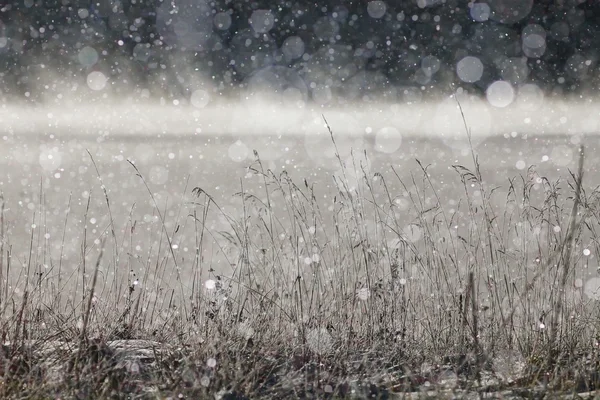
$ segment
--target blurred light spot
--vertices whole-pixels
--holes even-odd
[[[107,81],[107,79],[105,75],[101,72],[97,71],[94,71],[87,75],[87,84],[90,89],[98,91],[104,89],[106,85]]]
[[[200,89],[198,89],[193,92],[191,96],[190,101],[193,106],[197,108],[203,108],[207,106],[209,104],[210,100],[210,95],[207,91]]]
[[[427,77],[431,77],[440,70],[440,64],[441,66],[440,60],[436,57],[432,55],[428,55],[430,56],[425,56],[421,61],[421,68]]]
[[[57,148],[51,148],[47,149],[43,149],[40,154],[39,159],[40,166],[46,171],[50,172],[58,169],[61,165],[62,160],[62,156],[60,152],[59,152]]]
[[[214,280],[210,279],[205,282],[205,287],[210,290],[212,290],[216,288],[216,282]]]
[[[305,50],[305,46],[303,41],[300,37],[296,36],[289,36],[284,42],[282,46],[282,51],[286,57],[287,57],[291,60],[302,57]]]
[[[401,146],[402,142],[402,136],[400,132],[394,127],[385,127],[376,132],[375,138],[375,150],[385,153],[393,153],[397,151]]]
[[[133,55],[135,59],[139,61],[146,62],[148,61],[152,53],[151,50],[150,45],[146,43],[137,43],[133,50]]]
[[[483,63],[476,57],[471,56],[467,56],[460,60],[457,64],[456,71],[459,78],[464,82],[469,83],[473,83],[477,81],[482,77],[484,68]]]
[[[249,154],[249,150],[247,146],[240,140],[236,141],[236,142],[229,146],[228,153],[230,159],[236,162],[240,162],[245,160]]]
[[[253,30],[258,33],[266,33],[274,27],[275,21],[274,15],[272,14],[270,10],[255,10],[250,17],[249,22]]]
[[[370,1],[367,6],[367,11],[370,17],[373,18],[377,19],[381,18],[385,15],[387,7],[385,2],[383,1],[375,0],[377,1]]]
[[[539,109],[544,103],[545,96],[543,91],[535,84],[526,84],[519,87],[517,92],[516,103],[521,111],[522,110],[533,111]]]
[[[545,52],[546,48],[546,33],[545,29],[541,26],[537,24],[528,24],[523,30],[521,34],[522,42],[522,48],[525,55],[530,58],[538,58],[542,56]]]
[[[157,185],[161,185],[166,183],[168,179],[169,174],[168,169],[162,166],[154,166],[150,169],[149,178],[152,183]]]
[[[220,12],[215,15],[213,21],[215,27],[219,30],[227,30],[230,28],[232,21],[230,14],[226,12]]]
[[[338,5],[333,8],[332,16],[335,21],[338,22],[345,22],[348,17],[349,13],[349,12],[348,8],[342,5]]]
[[[477,22],[484,22],[488,20],[490,16],[491,10],[487,3],[476,3],[471,6],[470,10],[470,14],[472,19]]]
[[[600,300],[600,278],[598,277],[594,277],[590,279],[585,283],[584,292],[585,294],[588,298],[596,300]]]
[[[96,64],[99,58],[97,51],[93,48],[89,46],[85,46],[79,51],[78,55],[78,59],[81,65],[85,67],[90,67]]]
[[[489,86],[486,91],[486,97],[488,101],[491,105],[495,107],[502,108],[506,107],[512,103],[514,99],[515,95],[514,89],[510,83],[505,81],[496,81]]]

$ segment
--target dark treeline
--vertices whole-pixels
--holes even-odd
[[[474,91],[483,91],[493,80],[504,79],[517,86],[530,82],[555,93],[595,92],[599,85],[597,69],[600,47],[600,2],[593,0],[494,0],[470,3],[458,0],[342,1],[329,0],[317,2],[299,1],[164,0],[24,0],[3,3],[0,9],[0,73],[3,79],[0,88],[6,94],[39,93],[50,89],[38,87],[43,70],[55,70],[60,76],[83,80],[91,70],[100,70],[115,83],[113,90],[147,89],[179,95],[194,89],[193,73],[201,74],[212,82],[213,89],[226,92],[229,88],[247,84],[259,71],[276,67],[279,75],[287,68],[305,83],[307,96],[317,87],[327,86],[335,94],[353,78],[360,96],[374,87],[379,90],[394,86],[413,86],[424,92],[445,91],[455,83]],[[477,82],[461,82],[456,75],[456,63],[466,56],[476,56],[486,68]],[[525,33],[533,32],[544,41],[528,53],[523,44]]]

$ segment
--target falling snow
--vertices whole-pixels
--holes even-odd
[[[231,365],[226,352],[251,349],[264,343],[285,343],[311,362],[309,355],[328,356],[349,348],[368,355],[373,349],[350,347],[375,341],[380,335],[391,355],[389,334],[408,354],[437,333],[455,348],[472,342],[478,354],[497,342],[520,343],[513,331],[524,330],[543,341],[565,328],[597,315],[600,287],[597,247],[598,125],[600,3],[592,1],[542,2],[515,0],[464,2],[445,0],[335,2],[202,0],[105,2],[27,0],[0,5],[0,164],[0,298],[17,339],[31,324],[46,333],[54,323],[84,344],[91,334],[128,337],[145,323],[154,326],[143,334],[187,341],[206,352],[181,373],[187,385],[206,394],[223,390],[220,373]],[[531,356],[493,349],[506,380]],[[444,370],[421,386],[459,386],[459,371]],[[128,360],[123,371],[142,379],[145,363]],[[338,384],[323,377],[318,394],[336,395]],[[493,329],[499,315],[511,329]],[[469,327],[460,339],[452,337],[454,328]],[[223,352],[223,337],[236,343]],[[593,336],[594,323],[579,329]],[[261,362],[269,359],[271,351],[260,351]]]

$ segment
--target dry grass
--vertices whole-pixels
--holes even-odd
[[[498,391],[509,388],[573,391],[595,389],[599,316],[597,303],[584,294],[582,273],[591,262],[582,249],[597,255],[600,214],[599,191],[585,189],[582,147],[578,171],[553,182],[538,176],[532,167],[526,175],[507,180],[506,188],[489,188],[474,150],[472,166],[453,165],[465,194],[457,204],[445,204],[425,166],[418,162],[412,180],[405,183],[392,165],[386,172],[371,173],[366,154],[353,154],[354,163],[346,166],[338,155],[342,173],[333,177],[337,188],[327,199],[317,198],[309,181],[295,182],[285,173],[277,175],[264,167],[257,152],[250,168],[265,192],[261,198],[240,187],[241,218],[232,218],[202,187],[194,187],[193,213],[176,217],[174,230],[167,229],[166,218],[144,180],[161,224],[159,247],[145,262],[148,275],[117,282],[106,276],[137,261],[119,245],[135,236],[136,221],[129,221],[128,235],[119,237],[111,212],[111,199],[103,187],[110,224],[92,239],[86,229],[81,234],[81,261],[76,276],[66,276],[59,265],[52,274],[38,268],[45,256],[42,223],[33,231],[26,271],[15,273],[2,200],[0,273],[5,282],[0,294],[2,350],[0,398],[311,398],[389,398],[390,393],[440,388],[441,374],[452,375],[455,389]],[[120,339],[149,339],[170,349],[158,355],[153,344],[146,369],[119,362],[108,344]],[[174,245],[180,224],[191,224],[195,232],[196,244],[190,276],[180,276],[181,257]],[[229,245],[221,254],[235,269],[227,276],[213,270],[204,250],[208,243],[217,247],[225,239]],[[228,231],[215,232],[206,223],[216,213],[230,223]],[[177,284],[167,289],[162,283],[173,270]],[[140,291],[138,281],[159,282],[156,287]],[[390,179],[403,188],[398,194],[388,190]],[[93,253],[98,261],[91,266],[84,261]],[[522,360],[523,371],[509,370]],[[42,350],[47,343],[59,343],[49,350]],[[132,164],[141,179],[144,175]]]

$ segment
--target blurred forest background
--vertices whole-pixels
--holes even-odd
[[[471,2],[456,0],[344,1],[260,0],[21,0],[0,2],[0,98],[5,102],[18,98],[35,103],[51,101],[56,102],[73,95],[125,95],[135,99],[152,97],[179,98],[200,107],[207,105],[211,97],[266,90],[293,100],[311,100],[321,104],[383,100],[394,102],[411,102],[454,91],[459,87],[474,93],[483,93],[493,82],[504,80],[516,88],[525,85],[533,86],[548,95],[595,95],[600,87],[598,68],[600,45],[600,2],[596,0],[494,0]]]

